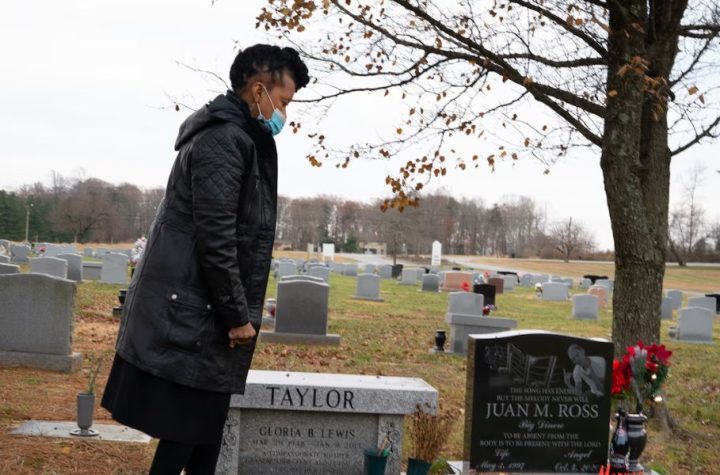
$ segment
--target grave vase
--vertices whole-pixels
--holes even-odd
[[[408,461],[407,475],[427,475],[429,472],[432,463],[419,459],[409,458]]]
[[[615,429],[612,435],[610,446],[610,474],[625,474],[627,471],[627,456],[629,449],[629,442],[627,433],[626,418],[626,414],[621,408],[615,415],[616,422]]]
[[[77,396],[77,409],[76,420],[79,428],[74,430],[70,433],[75,436],[86,437],[94,436],[98,435],[98,432],[92,429],[95,401],[95,393],[79,393]]]
[[[364,475],[384,475],[387,463],[388,455],[385,451],[378,453],[378,450],[374,448],[364,449]]]
[[[644,473],[644,467],[639,463],[639,459],[646,445],[647,439],[647,433],[645,429],[645,424],[648,418],[641,413],[636,414],[628,414],[626,420],[628,443],[629,448],[628,457],[628,473]]]
[[[446,341],[447,337],[446,336],[446,332],[443,330],[437,330],[435,336],[435,346],[434,350],[439,352],[443,352],[444,350],[444,345]]]

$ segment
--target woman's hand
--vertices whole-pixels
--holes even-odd
[[[254,328],[250,322],[242,326],[233,328],[229,331],[228,336],[230,340],[229,346],[232,348],[239,345],[244,345],[249,343],[256,337],[256,332]]]

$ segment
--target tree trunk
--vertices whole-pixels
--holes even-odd
[[[622,76],[617,72],[636,57],[645,58],[648,62],[647,76],[668,80],[677,51],[678,25],[687,4],[686,0],[656,4],[648,17],[646,2],[642,0],[623,1],[623,13],[616,7],[610,10],[608,89],[619,93],[608,101],[601,161],[614,238],[616,257],[615,291],[613,298],[613,338],[617,355],[639,339],[647,343],[660,342],[660,307],[666,258],[669,201],[670,155],[668,144],[667,108],[662,99],[668,92],[663,86],[656,95],[644,90],[643,75],[631,71]],[[634,27],[633,23],[643,25],[644,30]]]

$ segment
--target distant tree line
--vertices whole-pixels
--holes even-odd
[[[545,211],[531,198],[520,196],[505,198],[501,202],[488,205],[482,199],[457,199],[445,192],[424,195],[420,208],[406,208],[402,213],[392,210],[381,212],[382,200],[365,203],[328,196],[291,199],[283,196],[279,199],[277,240],[290,244],[296,250],[305,250],[308,243],[333,242],[339,250],[346,252],[358,252],[362,242],[381,242],[386,244],[388,254],[395,255],[402,254],[413,255],[430,254],[433,240],[441,241],[445,254],[461,254],[530,257],[560,257],[565,259],[591,257],[595,246],[582,224],[572,219],[556,223],[548,223]],[[601,258],[612,257],[605,254]]]
[[[49,184],[37,183],[20,187],[17,191],[0,191],[0,238],[21,241],[25,239],[26,221],[29,212],[29,240],[55,242],[122,242],[133,241],[147,232],[164,193],[163,188],[143,190],[134,185],[126,183],[114,185],[95,178],[68,178],[54,172]]]
[[[458,254],[575,259],[612,259],[612,253],[598,251],[587,229],[574,217],[549,223],[545,210],[530,197],[510,196],[488,205],[481,199],[456,199],[449,192],[424,193],[420,208],[407,208],[401,213],[394,210],[382,212],[383,199],[361,202],[325,195],[307,198],[279,197],[277,241],[297,250],[305,250],[308,244],[333,242],[340,252],[360,252],[362,242],[384,242],[390,255],[430,255],[433,240],[441,241],[444,254]],[[53,171],[49,182],[22,186],[16,191],[0,191],[0,238],[20,241],[24,239],[26,214],[29,208],[29,237],[31,241],[70,242],[129,242],[147,233],[165,191],[160,188],[142,189],[130,183],[113,184],[94,178],[67,178]],[[689,177],[683,201],[671,214],[669,240],[672,258],[681,261],[720,261],[720,225],[708,223],[695,195],[701,173],[696,171]]]

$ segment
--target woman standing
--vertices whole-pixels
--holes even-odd
[[[182,125],[175,146],[178,153],[168,181],[165,197],[157,212],[143,258],[137,268],[127,294],[116,347],[117,351],[102,402],[115,420],[160,439],[150,471],[152,475],[185,473],[189,475],[214,474],[231,393],[243,394],[259,330],[275,233],[277,194],[277,156],[274,137],[284,126],[287,108],[296,91],[309,83],[308,70],[294,49],[258,44],[239,52],[230,70],[232,88],[190,116]]]

